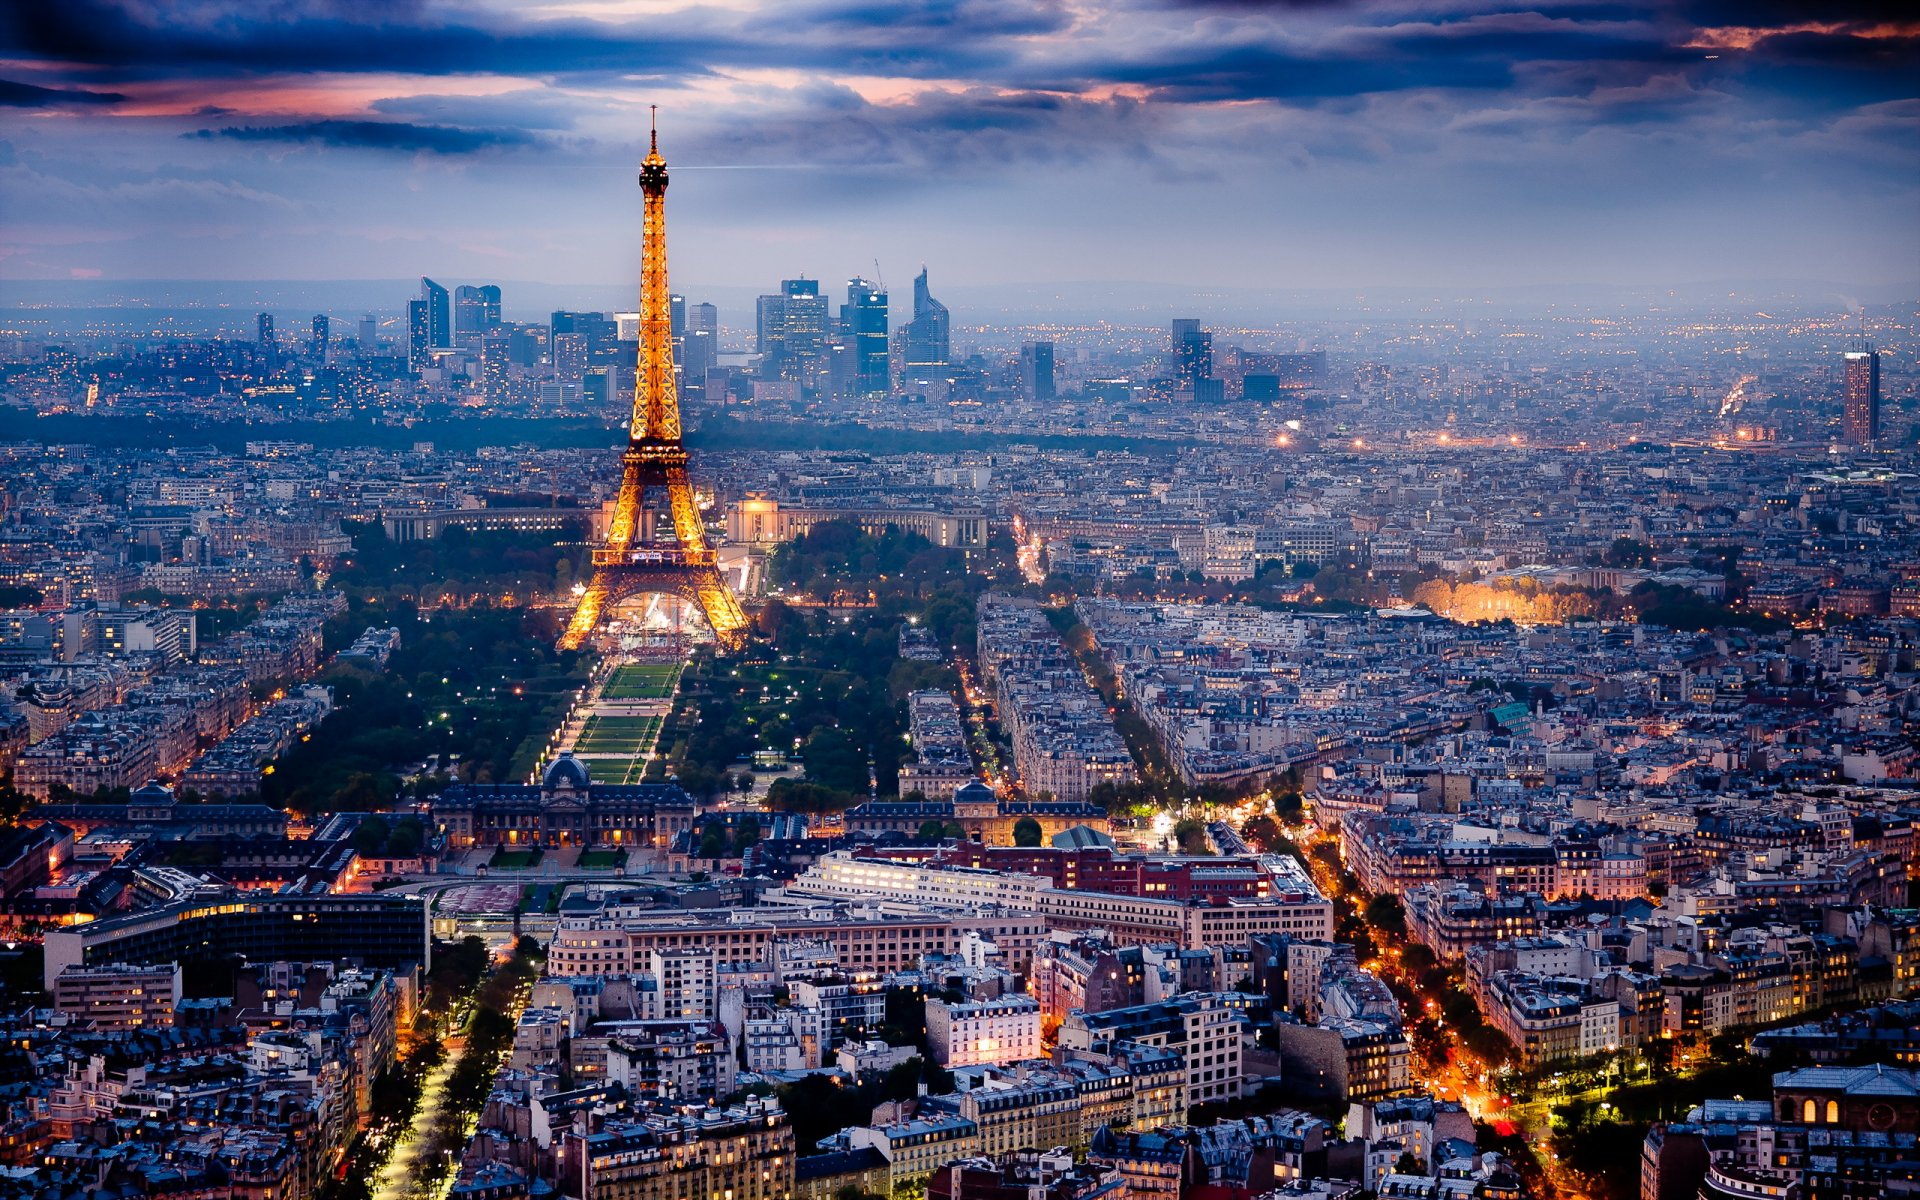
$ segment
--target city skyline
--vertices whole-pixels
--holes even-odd
[[[11,213],[0,279],[323,279],[383,278],[402,257],[417,274],[590,286],[620,283],[638,259],[638,209],[630,181],[644,145],[646,104],[660,103],[684,190],[675,290],[756,286],[763,279],[889,262],[897,289],[923,261],[953,290],[1069,282],[1268,288],[1504,288],[1558,284],[1657,286],[1728,280],[1805,280],[1870,291],[1911,284],[1920,256],[1909,216],[1920,193],[1913,72],[1920,31],[1893,6],[1456,4],[1014,6],[956,5],[546,9],[334,6],[265,10],[125,4],[21,10],[5,27],[3,180]]]

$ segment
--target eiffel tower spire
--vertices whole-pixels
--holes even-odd
[[[639,183],[644,195],[639,344],[627,450],[623,455],[623,477],[604,545],[593,553],[594,573],[559,644],[566,649],[577,648],[597,629],[607,609],[632,596],[651,592],[672,595],[699,605],[721,645],[731,648],[744,644],[747,618],[719,571],[689,482],[673,362],[666,252],[665,197],[669,175],[657,145],[657,114],[648,153],[640,168]],[[648,490],[665,491],[674,540],[664,543],[652,538],[644,502]]]
[[[670,298],[668,288],[665,228],[665,195],[669,177],[657,144],[657,105],[649,152],[640,169],[639,182],[644,194],[643,241],[640,305],[640,340],[635,382],[631,437],[643,441],[678,442],[682,435],[672,357]]]

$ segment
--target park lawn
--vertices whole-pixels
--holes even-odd
[[[643,753],[651,748],[659,734],[663,721],[661,717],[629,718],[610,718],[597,716],[589,718],[574,746],[576,753],[597,754]]]
[[[582,869],[613,869],[626,865],[627,851],[619,849],[591,849],[581,852],[576,865]]]
[[[681,667],[674,665],[631,664],[615,669],[601,694],[607,699],[666,699],[673,695]]]
[[[537,864],[542,856],[542,852],[539,848],[515,849],[501,847],[496,849],[489,862],[491,868],[507,870],[520,870],[529,869]]]

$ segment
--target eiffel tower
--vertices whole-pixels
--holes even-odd
[[[649,593],[674,596],[699,606],[722,648],[737,649],[746,642],[747,617],[719,570],[689,483],[673,364],[666,254],[664,199],[669,174],[657,147],[657,123],[650,150],[638,174],[644,205],[639,344],[629,444],[623,456],[623,478],[604,545],[592,551],[593,574],[559,643],[562,649],[576,649],[591,636],[609,610],[626,598]],[[653,520],[644,503],[649,490],[664,490],[674,540],[666,543],[653,537]]]

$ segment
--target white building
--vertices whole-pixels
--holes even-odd
[[[926,1002],[927,1039],[937,1062],[948,1067],[1003,1063],[1040,1057],[1040,1002],[1028,996],[1012,996],[993,1000],[955,1003],[933,998]]]

